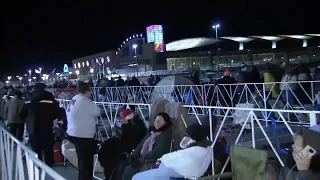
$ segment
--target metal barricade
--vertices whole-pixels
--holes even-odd
[[[33,180],[44,180],[46,176],[52,179],[57,180],[67,180],[64,178],[40,160],[38,159],[38,155],[25,145],[18,140],[12,135],[2,126],[0,126],[0,144],[1,176],[1,180],[26,180],[24,179]]]

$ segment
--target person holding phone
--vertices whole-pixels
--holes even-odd
[[[301,129],[294,135],[293,140],[294,142],[292,146],[292,152],[289,153],[287,157],[286,166],[281,169],[279,175],[278,180],[320,180],[320,131],[317,131],[315,127],[310,129]]]

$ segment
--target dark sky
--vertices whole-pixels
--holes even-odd
[[[123,40],[135,33],[145,32],[145,26],[153,24],[164,24],[164,40],[168,42],[182,38],[201,36],[215,36],[210,26],[217,21],[222,25],[219,31],[220,36],[270,35],[283,34],[320,33],[319,24],[320,10],[319,12],[317,1],[289,1],[283,0],[273,1],[213,0],[183,0],[158,1],[152,0],[146,1],[132,0],[128,1],[120,0],[88,0],[84,1],[60,0],[24,1],[10,1],[1,4],[2,17],[1,30],[1,58],[0,75],[19,73],[24,73],[30,68],[34,68],[40,65],[44,67],[44,71],[50,71],[55,67],[62,69],[64,63],[71,63],[71,59],[109,50],[116,49]]]

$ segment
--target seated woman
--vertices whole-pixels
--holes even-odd
[[[179,150],[174,152],[163,155],[160,159],[161,162],[159,168],[150,170],[136,174],[132,179],[135,180],[146,180],[144,179],[153,180],[168,180],[171,178],[189,178],[189,179],[201,177],[207,170],[211,162],[212,154],[213,152],[211,146],[212,142],[206,139],[208,135],[205,128],[199,124],[191,124],[186,130],[186,135],[181,141],[180,145],[183,150]]]
[[[310,130],[306,129],[299,130],[294,137],[294,143],[292,146],[292,155],[290,152],[286,162],[286,166],[281,169],[279,175],[278,180],[285,180],[289,179],[296,180],[296,179],[303,180],[320,180],[320,132],[318,132],[312,128]],[[313,158],[309,158],[301,151],[308,145],[317,151],[317,154],[312,157]]]
[[[105,179],[109,179],[111,175],[115,168],[119,165],[120,161],[126,159],[126,154],[130,154],[138,145],[145,136],[147,132],[147,128],[145,126],[143,122],[138,115],[134,115],[134,111],[131,109],[123,109],[120,114],[121,126],[121,134],[119,138],[115,137],[109,138],[106,142],[102,144],[99,154],[99,162],[104,168]]]
[[[134,151],[130,156],[131,160],[127,166],[126,166],[122,175],[122,180],[131,180],[134,175],[139,172],[141,168],[142,168],[146,161],[155,161],[162,156],[170,151],[171,142],[172,136],[172,124],[170,116],[166,113],[162,112],[162,113],[157,114],[154,124],[156,131],[150,134],[144,138]]]

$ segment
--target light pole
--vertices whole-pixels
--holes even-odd
[[[18,78],[20,82],[20,85],[23,78],[22,77],[18,77]]]
[[[93,76],[94,70],[93,68],[90,68],[91,79],[93,80]]]
[[[40,77],[42,77],[42,68],[40,66],[39,70],[40,74]]]
[[[215,30],[216,38],[216,43],[215,41],[216,47],[216,53],[217,51],[216,55],[217,57],[215,58],[218,58],[219,54],[218,41],[218,30],[220,26],[220,24],[216,24],[211,27]]]
[[[132,47],[134,50],[135,54],[134,58],[135,57],[136,62],[137,76],[138,78],[138,66],[137,53],[136,48],[137,50],[138,45],[137,44],[133,44]]]
[[[215,29],[216,37],[216,42],[217,52],[218,50],[218,30],[220,26],[220,24],[215,24],[217,25],[213,25],[212,28]]]
[[[220,26],[220,24],[215,24],[217,25],[213,25],[212,28],[215,29],[216,35],[216,41],[218,41],[218,30]]]

